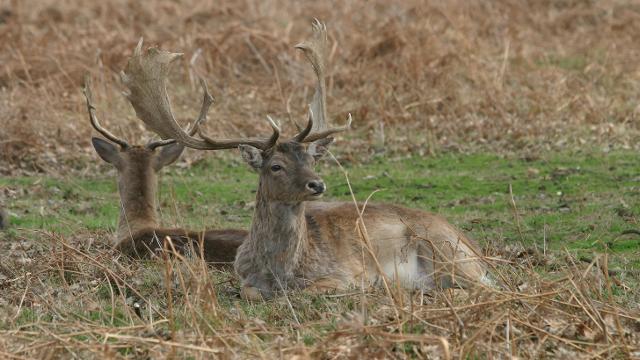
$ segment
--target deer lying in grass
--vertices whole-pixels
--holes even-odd
[[[208,230],[203,232],[191,231],[178,228],[174,229],[160,228],[158,219],[156,197],[158,181],[157,175],[160,169],[176,161],[184,150],[184,146],[173,141],[156,141],[143,145],[132,145],[117,137],[101,126],[95,114],[95,108],[92,103],[92,96],[87,78],[84,90],[91,123],[95,129],[110,141],[95,137],[91,138],[94,148],[101,158],[115,167],[118,173],[118,186],[121,207],[116,238],[115,247],[131,255],[143,257],[161,250],[166,237],[170,237],[176,250],[184,254],[192,249],[198,257],[201,249],[204,260],[213,263],[230,263],[234,261],[236,251],[247,235],[247,230]],[[208,108],[213,100],[208,91],[205,82],[200,81],[205,93],[200,116],[189,132],[193,135],[197,125],[205,120]]]
[[[424,211],[387,204],[358,204],[357,210],[352,202],[318,202],[326,190],[324,182],[313,170],[314,165],[326,152],[333,139],[325,136],[331,129],[325,130],[323,135],[309,133],[313,122],[310,117],[308,128],[290,140],[276,144],[265,151],[245,144],[240,147],[244,159],[260,175],[253,220],[248,238],[239,248],[234,266],[242,281],[242,296],[252,300],[270,296],[277,290],[291,288],[309,288],[319,291],[344,288],[350,285],[386,282],[386,277],[399,281],[405,288],[434,289],[485,281],[486,271],[472,242],[443,218]],[[303,143],[311,143],[306,149]],[[363,209],[361,217],[358,209]]]
[[[9,218],[8,214],[5,210],[4,208],[0,207],[0,230],[2,230],[8,227],[9,222]]]
[[[332,140],[329,135],[345,130],[350,125],[340,128],[327,128],[324,72],[327,36],[325,26],[317,21],[313,25],[314,35],[311,41],[298,45],[312,65],[317,78],[316,91],[310,107],[310,114],[306,129],[291,139],[278,143],[279,129],[272,120],[273,135],[268,139],[240,139],[222,142],[213,140],[199,131],[200,138],[196,138],[182,130],[171,113],[165,86],[158,85],[153,89],[137,89],[140,94],[160,94],[153,103],[162,104],[164,111],[153,112],[140,108],[139,117],[154,131],[164,139],[174,139],[188,147],[199,149],[216,149],[239,145],[243,158],[260,176],[256,199],[256,206],[249,235],[238,251],[234,266],[242,282],[241,294],[243,298],[253,300],[272,296],[279,289],[305,288],[320,291],[343,288],[363,283],[374,284],[392,278],[409,288],[430,289],[481,282],[490,282],[476,246],[461,232],[441,217],[424,211],[383,204],[358,204],[358,209],[364,209],[361,215],[352,202],[318,202],[326,190],[325,182],[314,172],[313,167],[326,151]],[[176,55],[151,48],[144,57],[150,68],[167,70]]]

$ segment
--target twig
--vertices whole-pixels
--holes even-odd
[[[30,277],[31,273],[27,273],[26,276],[26,283],[25,288],[18,306],[18,308],[16,311],[16,313],[12,319],[12,322],[16,322],[15,321],[18,317],[20,315],[23,303],[29,288],[31,276]]]
[[[518,215],[518,211],[514,197],[511,183],[509,183],[509,189],[510,199],[513,210],[518,232],[521,239],[524,243],[524,238],[521,227],[519,213]]]
[[[105,340],[114,339],[136,341],[143,343],[148,343],[162,345],[166,345],[170,346],[174,348],[180,348],[184,349],[204,352],[208,353],[217,354],[221,352],[221,350],[200,346],[193,345],[171,341],[167,341],[154,338],[141,337],[108,333],[105,336]]]
[[[271,75],[272,71],[263,57],[256,47],[255,47],[250,38],[251,35],[247,35],[244,39],[246,44],[249,48],[254,54],[267,73]]]

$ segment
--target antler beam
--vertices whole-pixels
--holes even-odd
[[[204,95],[201,108],[200,113],[196,121],[191,125],[187,131],[188,136],[193,136],[199,130],[199,126],[205,122],[206,122],[209,108],[213,104],[214,100],[213,96],[209,93],[208,87],[205,80],[200,77],[199,80],[201,86],[203,90]],[[167,140],[163,140],[151,142],[145,146],[151,149],[154,149],[160,146],[171,144],[177,141],[174,139],[169,139]]]
[[[273,146],[279,134],[279,129],[273,126],[273,135],[267,139],[262,138],[214,139],[203,134],[199,127],[200,123],[204,121],[210,104],[213,100],[203,84],[205,95],[199,118],[189,132],[184,131],[175,120],[166,88],[169,72],[173,62],[183,56],[179,53],[172,53],[156,48],[150,48],[143,54],[142,47],[143,42],[141,38],[125,69],[121,74],[121,78],[129,90],[127,97],[136,111],[136,115],[146,124],[148,128],[160,136],[163,140],[171,139],[191,148],[203,150],[214,150],[234,148],[241,144],[246,144],[262,149],[267,149]],[[197,130],[201,138],[192,137]],[[201,85],[205,82],[201,81]]]
[[[86,102],[91,124],[94,128],[96,130],[109,140],[117,144],[124,149],[128,148],[130,145],[124,140],[114,135],[110,132],[101,126],[99,122],[95,113],[96,109],[92,102],[93,100],[93,96],[91,90],[91,79],[89,75],[85,75],[83,93],[86,99]]]

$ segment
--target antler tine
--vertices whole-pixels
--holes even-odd
[[[298,141],[300,142],[307,143],[315,141],[320,139],[325,138],[337,133],[346,131],[350,129],[352,121],[352,117],[350,113],[348,115],[347,121],[345,125],[331,128],[328,128],[324,130],[315,132],[307,136],[302,140]]]
[[[191,136],[195,135],[198,130],[199,126],[204,123],[207,119],[207,115],[210,107],[213,104],[214,100],[213,96],[210,93],[206,81],[201,77],[199,77],[199,81],[204,93],[203,98],[201,109],[198,117],[196,121],[191,125],[187,131],[187,135]],[[174,139],[164,140],[154,141],[147,144],[147,148],[154,149],[158,147],[167,145],[175,143],[177,141]]]
[[[267,118],[272,128],[272,133],[271,137],[267,139],[259,138],[232,139],[226,140],[218,140],[212,139],[201,131],[202,130],[198,127],[198,135],[207,142],[211,146],[210,150],[223,149],[228,149],[243,144],[252,146],[262,150],[267,150],[271,148],[276,144],[280,134],[280,130],[277,124],[268,115]]]
[[[213,104],[214,100],[213,96],[210,93],[206,81],[201,77],[199,77],[199,81],[204,93],[203,97],[202,106],[198,118],[192,125],[189,129],[188,132],[189,135],[192,136],[197,132],[200,125],[207,121],[207,116],[210,106]]]
[[[92,102],[93,98],[91,90],[91,77],[87,74],[85,75],[83,93],[86,99],[87,108],[92,126],[107,139],[117,144],[122,148],[128,148],[130,145],[126,141],[121,139],[117,137],[107,130],[101,126],[95,114],[96,109]]]
[[[312,129],[314,124],[313,115],[313,110],[309,107],[308,114],[308,119],[306,127],[299,133],[294,136],[291,140],[294,141],[299,142],[303,142],[306,137],[308,136]]]
[[[269,145],[276,134],[276,130],[270,139],[231,139],[215,140],[203,134],[199,127],[199,123],[205,120],[210,101],[206,91],[200,117],[188,133],[179,126],[173,114],[166,88],[168,76],[172,63],[184,54],[178,53],[172,53],[156,48],[150,48],[146,52],[142,51],[142,39],[141,39],[121,76],[122,80],[129,90],[127,97],[134,108],[138,117],[154,132],[164,139],[172,139],[188,147],[204,150],[213,150],[234,148],[241,144],[247,144],[262,148]],[[194,131],[199,133],[202,139],[192,137]],[[171,143],[171,140],[165,140],[159,144]]]
[[[315,18],[312,27],[313,33],[311,39],[303,42],[295,46],[295,48],[302,50],[305,56],[311,65],[317,78],[316,89],[311,104],[309,105],[312,110],[315,117],[313,131],[320,131],[328,128],[328,119],[326,105],[326,92],[325,69],[325,65],[327,53],[327,45],[328,41],[326,25]]]

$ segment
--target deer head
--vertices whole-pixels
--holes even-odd
[[[327,129],[310,134],[313,124],[313,113],[310,111],[307,127],[301,132],[287,141],[277,143],[272,147],[264,150],[248,145],[239,146],[243,158],[260,176],[258,193],[267,201],[295,202],[320,199],[326,190],[326,186],[323,181],[314,170],[315,163],[326,154],[329,146],[334,140],[330,135],[349,129],[351,122],[350,114],[347,123],[341,127]]]
[[[240,149],[243,159],[254,169],[259,172],[261,190],[266,199],[276,201],[314,200],[319,199],[326,190],[326,186],[313,169],[314,164],[327,152],[329,146],[333,141],[332,134],[347,130],[350,126],[352,118],[350,114],[346,126],[329,129],[326,105],[325,64],[328,38],[325,24],[314,18],[312,25],[312,38],[294,47],[302,51],[309,62],[316,76],[315,92],[312,101],[309,105],[309,116],[306,128],[292,139],[275,145],[271,148],[266,150],[255,148],[249,145],[240,145]],[[303,143],[309,143],[308,147],[304,147]]]
[[[95,130],[104,136],[109,141],[96,137],[92,137],[92,143],[99,156],[105,161],[113,165],[118,171],[120,188],[125,188],[127,184],[144,179],[155,180],[155,174],[161,169],[177,160],[184,150],[184,146],[174,141],[152,141],[144,145],[131,145],[126,141],[116,136],[102,126],[97,117],[90,85],[90,79],[86,76],[84,90],[90,121]],[[200,117],[188,132],[194,133],[198,125],[206,120],[206,110],[205,115]],[[206,100],[211,98],[205,85],[203,84]],[[211,100],[203,102],[203,108],[210,106]]]

